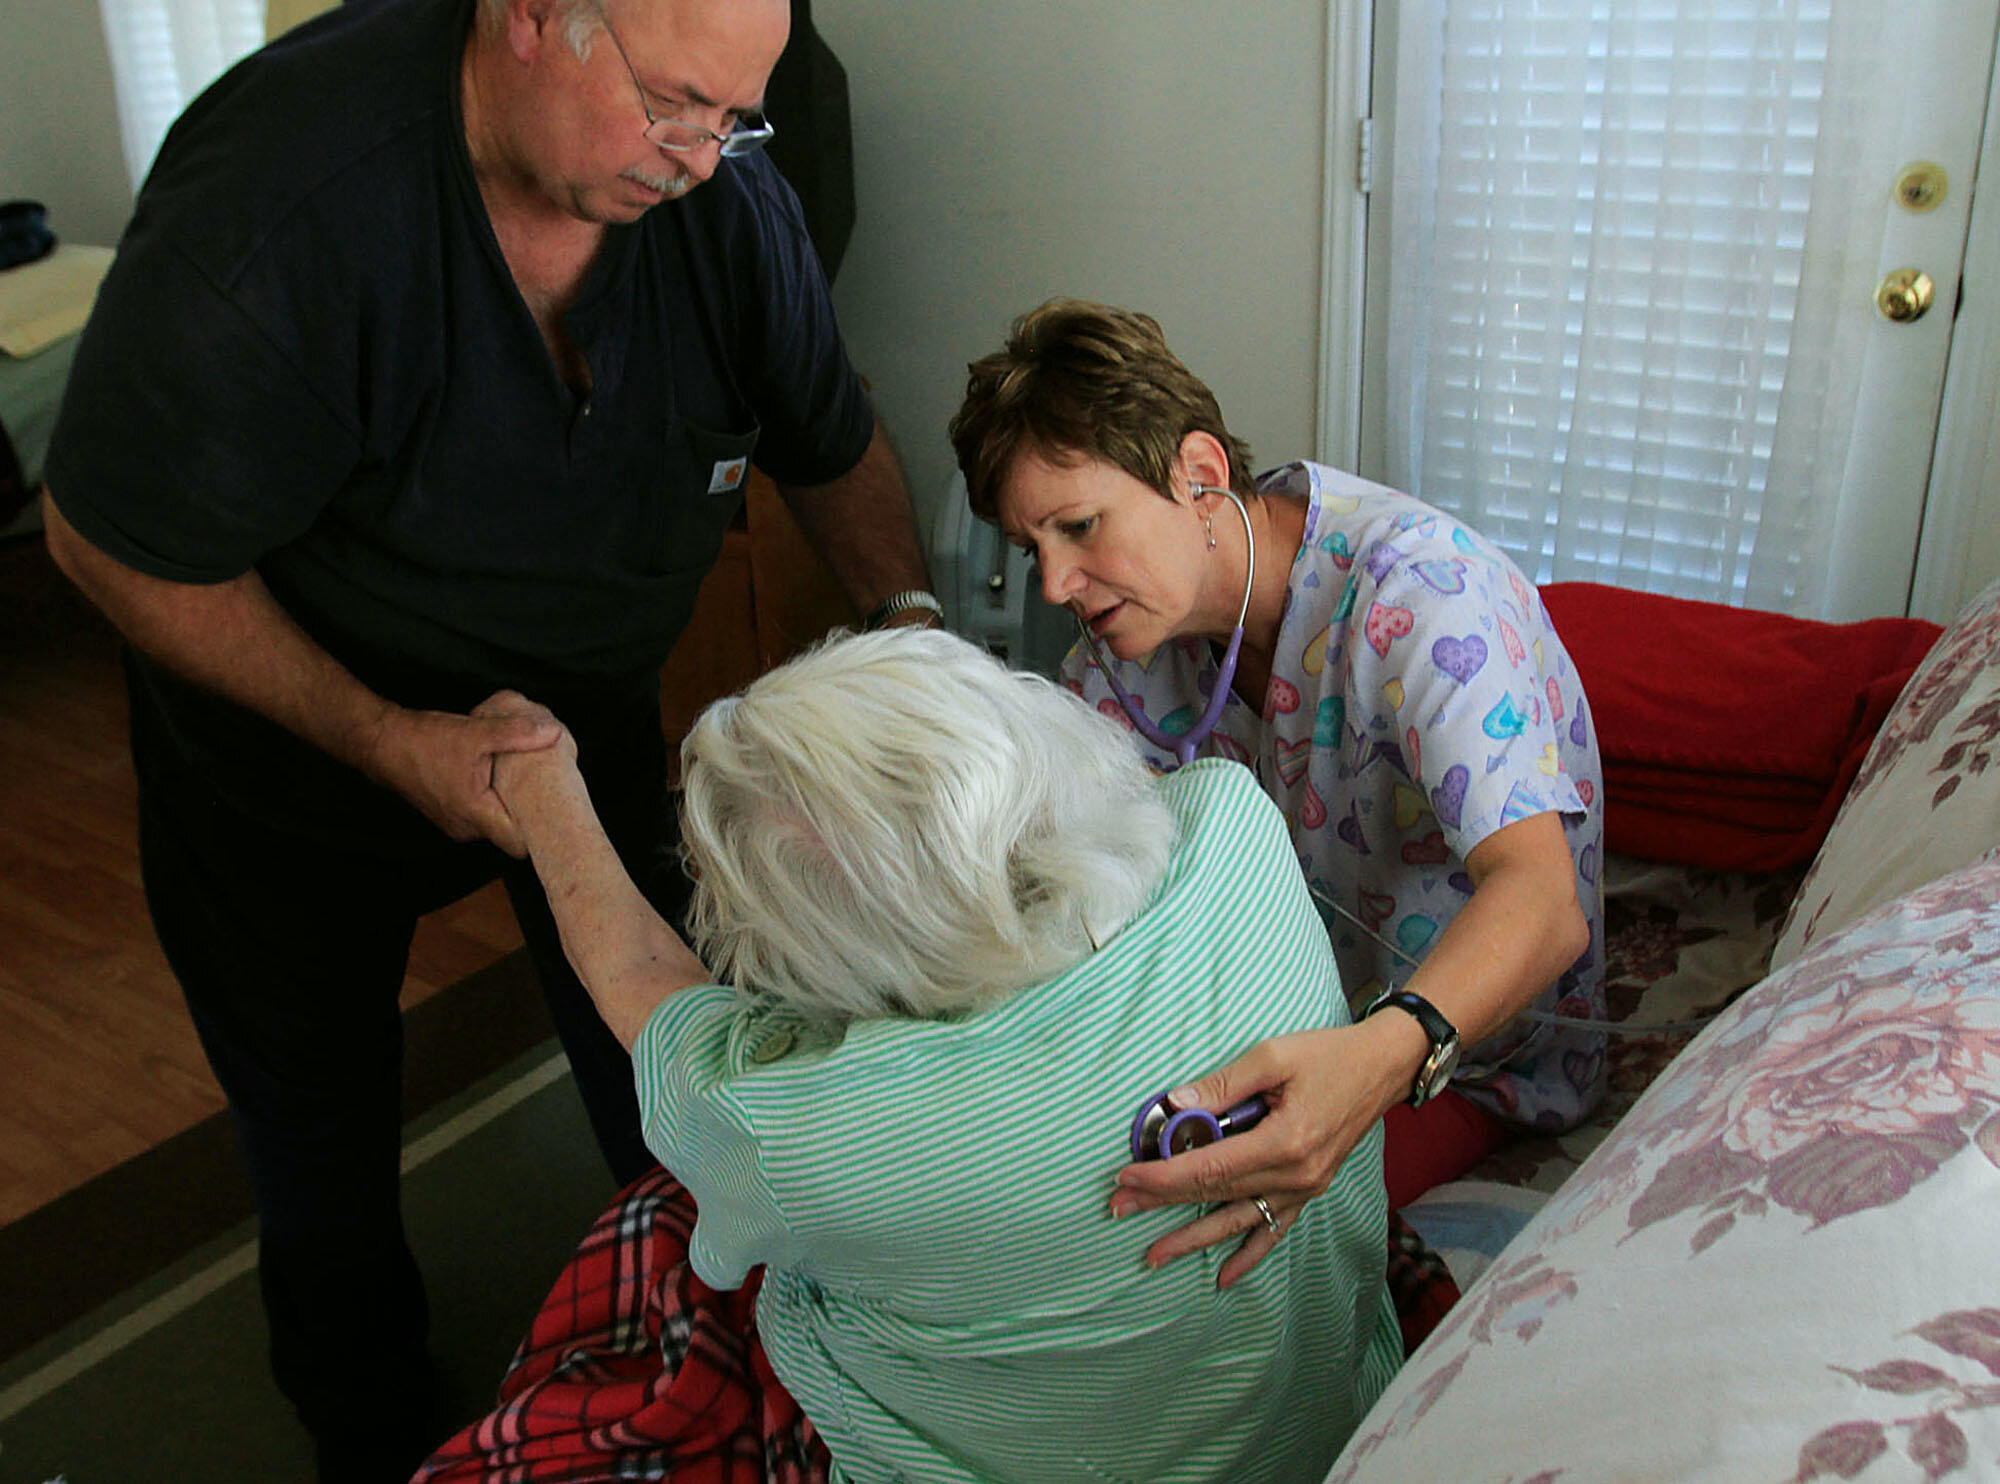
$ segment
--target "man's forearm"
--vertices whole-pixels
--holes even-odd
[[[840,479],[818,486],[780,485],[780,492],[813,547],[823,555],[858,613],[868,615],[885,599],[901,591],[929,588],[929,580],[908,490],[892,447],[879,420],[870,443],[857,465]]]
[[[396,706],[362,683],[298,625],[254,573],[213,585],[172,582],[138,572],[95,547],[67,523],[54,499],[43,501],[49,549],[60,567],[136,647],[177,673],[284,728],[407,800],[454,840],[485,838],[517,856],[521,848],[491,786],[492,758],[498,754],[547,746],[561,731],[554,723],[520,718],[477,719]]]
[[[53,498],[44,498],[43,507],[48,549],[61,570],[97,605],[135,647],[183,677],[273,721],[371,776],[391,705],[357,679],[305,633],[272,596],[254,572],[216,585],[173,582],[138,572],[97,549],[70,526]]]

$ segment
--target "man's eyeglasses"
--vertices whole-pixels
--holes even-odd
[[[656,114],[649,103],[647,91],[602,7],[593,1],[592,6],[632,80],[647,122],[642,136],[659,148],[678,153],[691,152],[714,142],[718,144],[721,156],[731,158],[749,155],[762,148],[775,134],[775,126],[757,112],[739,113],[725,132],[719,133],[671,116]]]

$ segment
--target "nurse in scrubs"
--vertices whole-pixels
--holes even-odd
[[[1004,348],[973,363],[951,434],[973,511],[1032,556],[1046,600],[1070,608],[1083,632],[1062,669],[1065,683],[1132,729],[1135,742],[1161,770],[1210,755],[1243,762],[1285,813],[1300,865],[1327,921],[1355,1024],[1273,1038],[1172,1093],[1174,1106],[1221,1111],[1260,1095],[1272,1110],[1253,1130],[1167,1161],[1135,1162],[1120,1174],[1113,1215],[1189,1201],[1210,1208],[1151,1247],[1155,1264],[1235,1238],[1240,1244],[1219,1275],[1227,1285],[1260,1261],[1369,1128],[1386,1115],[1391,1206],[1458,1175],[1513,1133],[1570,1128],[1593,1108],[1603,1081],[1602,777],[1587,697],[1535,590],[1505,553],[1442,510],[1332,468],[1298,461],[1257,473],[1208,388],[1178,360],[1149,316],[1077,300],[1055,300],[1016,321]]]

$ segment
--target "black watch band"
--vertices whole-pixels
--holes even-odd
[[[1366,1019],[1382,1009],[1391,1007],[1403,1010],[1417,1020],[1431,1044],[1431,1050],[1418,1072],[1408,1101],[1412,1107],[1420,1106],[1442,1092],[1449,1083],[1459,1061],[1460,1041],[1457,1029],[1435,1006],[1422,996],[1405,989],[1389,989],[1379,996],[1364,1011],[1361,1018]]]

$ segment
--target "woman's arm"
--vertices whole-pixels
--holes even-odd
[[[1391,1108],[1408,1097],[1431,1045],[1412,1016],[1385,1011],[1355,1025],[1273,1038],[1172,1096],[1176,1106],[1221,1111],[1259,1092],[1271,1102],[1272,1114],[1250,1132],[1163,1162],[1134,1163],[1123,1170],[1110,1206],[1114,1217],[1176,1203],[1221,1204],[1219,1209],[1162,1237],[1145,1255],[1152,1266],[1235,1237],[1247,1238],[1218,1274],[1224,1287],[1256,1266],[1304,1204],[1324,1191],[1356,1142]],[[1470,1047],[1499,1029],[1571,965],[1588,945],[1589,927],[1575,896],[1573,861],[1558,813],[1544,813],[1511,823],[1479,843],[1466,859],[1475,890],[1405,986],[1436,1004]],[[1250,1200],[1261,1196],[1280,1225],[1273,1233]]]
[[[1463,1046],[1473,1047],[1502,1028],[1575,962],[1589,945],[1589,925],[1575,895],[1576,866],[1559,813],[1547,812],[1518,820],[1485,837],[1466,857],[1474,891],[1404,987],[1430,1000],[1458,1028]],[[1405,1095],[1428,1048],[1428,1042],[1408,1068]]]
[[[704,965],[637,889],[604,832],[577,767],[574,741],[565,732],[558,744],[540,751],[502,754],[494,759],[493,784],[542,882],[567,957],[617,1041],[629,1051],[659,1003],[676,990],[713,981]],[[515,716],[554,720],[545,709],[505,691],[476,707],[473,716]]]

